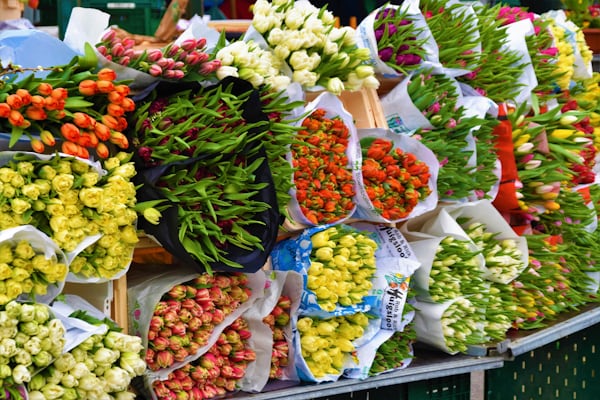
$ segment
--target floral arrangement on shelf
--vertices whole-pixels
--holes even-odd
[[[600,28],[600,2],[593,0],[561,0],[561,2],[569,19],[581,28]]]

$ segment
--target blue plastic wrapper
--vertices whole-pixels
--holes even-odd
[[[310,316],[314,316],[322,318],[327,318],[335,316],[355,314],[359,312],[368,312],[372,311],[378,314],[378,307],[381,302],[381,296],[375,294],[371,291],[368,295],[364,297],[362,302],[358,304],[349,306],[342,306],[337,304],[336,309],[332,311],[325,310],[318,304],[316,294],[311,290],[307,288],[307,278],[308,270],[311,264],[310,258],[312,247],[311,236],[332,226],[342,227],[356,231],[365,233],[375,240],[368,232],[356,229],[348,225],[330,225],[318,226],[304,230],[297,238],[292,238],[284,240],[276,244],[271,254],[272,269],[284,271],[291,270],[298,272],[303,276],[304,284],[304,290],[301,297],[299,311],[300,315]]]
[[[33,29],[27,30],[10,30],[0,31],[0,62],[5,66],[10,63],[26,68],[35,68],[39,66],[46,67],[50,67],[67,64],[73,57],[77,55],[73,50],[64,43],[55,37],[45,32]],[[49,73],[46,71],[36,71],[34,75],[42,77]]]

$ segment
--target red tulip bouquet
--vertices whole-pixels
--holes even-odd
[[[433,153],[423,144],[416,139],[403,135],[395,135],[383,130],[359,130],[359,135],[362,154],[361,178],[358,185],[357,196],[358,208],[355,214],[356,218],[377,222],[398,222],[422,214],[435,208],[437,201],[437,160]]]
[[[339,98],[325,91],[305,108],[308,115],[301,123],[301,130],[296,134],[297,143],[292,143],[289,157],[291,164],[295,168],[291,202],[289,206],[289,214],[293,222],[309,225],[340,223],[349,218],[357,207],[355,199],[357,177],[353,167],[360,159],[358,141],[352,117],[344,108]]]

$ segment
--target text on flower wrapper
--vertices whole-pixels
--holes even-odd
[[[386,275],[385,278],[388,283],[388,286],[383,294],[382,303],[382,319],[381,328],[384,329],[398,331],[402,331],[403,325],[403,321],[402,314],[406,300],[410,279],[411,278],[398,273],[393,275]]]
[[[401,116],[397,114],[392,114],[387,117],[387,123],[390,129],[394,132],[398,134],[407,134],[412,135],[413,131],[407,127],[403,120]]]
[[[411,258],[413,254],[408,244],[408,243],[397,229],[392,227],[386,226],[381,226],[377,228],[381,234],[385,235],[384,239],[384,245],[389,253],[394,256],[404,258]],[[389,250],[390,245],[394,251]],[[395,252],[397,254],[391,254]]]

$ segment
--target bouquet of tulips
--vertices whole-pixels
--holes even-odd
[[[203,354],[198,358],[170,372],[165,379],[157,379],[150,382],[152,399],[163,400],[181,397],[209,399],[223,396],[228,393],[239,391],[238,384],[249,373],[248,368],[256,359],[256,352],[248,345],[253,333],[249,329],[248,321],[243,317],[238,317],[224,329],[215,343]]]
[[[300,313],[326,316],[341,314],[358,309],[368,311],[375,300],[369,296],[375,271],[375,252],[378,246],[370,232],[359,230],[346,225],[325,225],[305,230],[297,239],[286,239],[276,246],[272,254],[273,270],[296,270],[306,276],[306,287],[301,300]]]
[[[61,292],[68,272],[65,256],[55,243],[46,235],[32,226],[26,225],[0,231],[0,284],[3,288],[3,292],[0,296],[0,304],[3,305],[20,297],[34,299],[39,302],[49,303],[55,296]]]
[[[142,186],[138,193],[141,200],[162,200],[167,219],[166,226],[141,225],[143,229],[154,236],[167,249],[190,265],[197,265],[200,270],[225,269],[234,270],[244,268],[252,272],[262,267],[275,240],[280,220],[277,198],[265,149],[262,142],[268,135],[271,125],[261,111],[260,98],[249,83],[235,78],[229,78],[212,87],[184,90],[173,93],[157,92],[156,98],[148,99],[136,113],[136,146]],[[276,139],[284,141],[289,135]]]
[[[294,341],[297,353],[296,366],[300,379],[304,381],[314,382],[335,381],[340,377],[345,369],[356,363],[352,358],[361,340],[365,340],[373,336],[379,330],[373,326],[377,320],[372,320],[363,312],[325,319],[305,316],[298,319],[297,324],[297,331]]]
[[[584,272],[579,269],[577,262],[573,262],[578,255],[570,255],[562,236],[537,234],[538,235],[526,235],[530,255],[528,268],[512,284],[514,293],[518,299],[516,314],[515,326],[520,329],[535,329],[546,325],[546,321],[554,320],[559,313],[569,310],[574,310],[592,299],[587,291],[591,280]]]
[[[275,56],[270,49],[265,49],[261,42],[265,42],[261,37],[256,40],[244,36],[244,40],[240,40],[221,46],[217,45],[217,50],[215,54],[215,59],[220,61],[221,65],[216,71],[216,75],[218,79],[222,79],[228,76],[238,77],[248,81],[256,88],[264,85],[271,91],[279,92],[284,90],[291,84],[291,78],[280,71],[283,69],[283,61]]]
[[[468,199],[474,201],[484,199],[495,198],[499,189],[499,182],[501,178],[501,164],[496,147],[499,139],[495,130],[499,122],[495,115],[497,106],[488,98],[481,96],[475,96],[463,95],[458,101],[459,108],[464,110],[463,116],[457,123],[456,128],[462,132],[468,130],[471,135],[467,135],[468,149],[472,149],[475,153],[469,159],[467,166],[475,165],[471,172],[470,176],[474,182],[471,186],[465,184],[466,188],[471,188],[472,192]],[[451,187],[447,187],[444,193],[454,195]],[[469,141],[469,136],[473,136],[473,142]]]
[[[23,146],[22,139],[19,145],[20,149],[30,149],[38,153],[61,151],[66,154],[88,158],[91,152],[100,158],[106,158],[122,149],[128,149],[129,143],[123,132],[128,127],[126,115],[135,109],[135,102],[129,97],[130,89],[125,83],[116,80],[116,72],[109,68],[103,68],[95,72],[95,55],[73,57],[69,64],[55,67],[43,78],[32,75],[17,81],[19,70],[3,72],[16,73],[0,87],[0,131],[10,133],[9,147],[13,149],[24,135],[28,137],[29,143]]]
[[[67,343],[63,353],[57,356],[48,367],[36,374],[27,385],[29,399],[43,400],[50,398],[74,399],[79,398],[100,398],[107,394],[116,398],[134,399],[135,395],[129,388],[132,379],[142,375],[146,368],[142,353],[143,349],[140,337],[124,334],[114,323],[84,300],[76,296],[66,295],[64,299],[53,304],[53,310],[62,317],[66,328]]]
[[[356,45],[354,28],[348,27],[335,27],[333,14],[325,9],[318,9],[308,1],[277,0],[272,2],[265,0],[257,0],[252,7],[253,16],[251,28],[261,34],[277,59],[288,65],[291,70],[291,80],[300,84],[306,89],[321,87],[337,95],[344,90],[358,90],[364,87],[378,88],[379,83],[369,62],[369,54],[367,50]]]
[[[518,276],[525,268],[528,262],[527,257],[528,253],[526,239],[516,236],[510,225],[487,199],[460,205],[452,205],[444,207],[450,216],[454,218],[480,250],[485,260],[486,273],[485,278],[494,282],[507,284]]]
[[[504,20],[499,18],[501,6],[474,5],[477,15],[478,27],[481,44],[481,52],[477,63],[479,67],[469,73],[457,77],[457,80],[470,86],[474,92],[487,97],[497,103],[516,98],[523,86],[519,79],[524,70],[528,60],[524,58],[524,54],[514,49],[509,47],[509,37],[508,32],[509,26],[503,24]]]
[[[217,59],[211,61],[211,56],[206,50],[206,38],[190,38],[183,40],[169,43],[162,48],[145,50],[135,49],[135,40],[130,37],[119,37],[113,29],[109,28],[95,45],[97,52],[107,61],[101,60],[109,66],[116,64],[122,68],[112,67],[119,70],[121,78],[127,79],[127,74],[123,74],[125,67],[147,74],[152,77],[175,81],[192,80],[190,81],[201,80],[213,75],[221,66],[221,61]]]
[[[485,262],[481,251],[462,228],[445,208],[439,208],[435,212],[423,215],[407,222],[401,229],[409,241],[417,258],[422,266],[414,273],[414,287],[420,302],[443,303],[464,296],[469,296],[470,301],[475,302],[481,300],[479,295],[485,292],[488,284],[483,277],[490,273],[485,267]]]
[[[409,365],[413,357],[412,344],[416,340],[413,324],[415,312],[413,305],[415,292],[410,288],[412,275],[420,265],[405,239],[397,229],[379,226],[375,231],[380,235],[396,238],[391,242],[404,249],[402,252],[392,251],[385,258],[383,249],[378,252],[377,279],[384,280],[384,292],[380,307],[381,329],[370,339],[359,346],[356,353],[358,360],[357,365],[343,371],[346,377],[362,379],[391,370],[405,368]]]
[[[150,370],[154,372],[153,376],[164,378],[167,373],[197,358],[213,345],[225,326],[230,324],[254,303],[255,299],[261,296],[265,282],[265,274],[224,273],[200,274],[182,268],[177,271],[157,274],[148,279],[148,274],[131,277],[128,291],[130,318],[130,332],[141,337],[146,350],[145,359]]]
[[[0,321],[3,334],[0,340],[0,381],[3,387],[10,387],[30,382],[35,373],[49,366],[62,353],[66,342],[65,336],[66,328],[60,319],[55,317],[48,305],[37,303],[21,303],[13,300],[0,307]]]
[[[559,65],[559,47],[553,35],[551,27],[553,23],[552,20],[535,17],[532,20],[536,34],[525,37],[533,67],[538,81],[538,85],[534,90],[541,98],[541,102],[543,103],[556,97],[555,85],[561,80],[566,73]]]
[[[362,41],[362,46],[368,49],[374,62],[376,71],[385,75],[398,76],[406,76],[416,69],[433,64],[437,64],[438,59],[437,46],[421,12],[417,1],[403,1],[401,6],[385,5],[375,10],[362,21],[358,28],[358,40]]]
[[[435,347],[449,354],[466,353],[470,346],[484,344],[487,340],[484,329],[485,313],[482,308],[475,306],[468,298],[460,296],[440,304],[417,301],[415,305],[416,310],[414,327],[417,335],[417,340]]]
[[[457,102],[461,94],[457,81],[445,74],[432,74],[431,68],[415,72],[398,84],[387,94],[381,98],[382,107],[387,121],[391,129],[398,133],[414,132],[414,130],[421,128],[429,129],[445,127],[454,128],[457,121],[456,114],[461,115],[458,111]]]
[[[360,144],[362,153],[361,180],[358,185],[357,198],[358,208],[355,215],[360,219],[378,222],[399,222],[411,217],[416,216],[435,208],[437,201],[437,160],[432,152],[428,148],[418,141],[405,135],[393,135],[386,131],[372,129],[359,131]]]
[[[305,108],[308,115],[301,123],[301,128],[296,135],[297,142],[292,144],[289,158],[294,169],[294,187],[291,194],[293,200],[289,206],[289,213],[292,221],[308,225],[340,223],[349,218],[357,207],[354,197],[357,178],[352,166],[360,160],[357,135],[352,117],[344,108],[339,98],[325,91]]]
[[[456,1],[432,0],[421,0],[419,6],[434,39],[438,46],[440,64],[447,69],[457,70],[457,74],[460,75],[474,71],[479,67],[479,60],[481,49],[481,45],[477,23],[477,17],[472,6]]]
[[[125,273],[130,264],[135,244],[138,240],[135,224],[137,219],[135,189],[131,179],[136,173],[132,163],[127,160],[131,156],[122,152],[99,163],[62,154],[52,155],[6,152],[2,156],[2,186],[5,196],[11,193],[11,199],[0,220],[0,227],[4,229],[29,224],[41,230],[55,242],[71,261],[69,265],[70,276],[68,280],[88,279],[101,280],[115,278]]]
[[[293,336],[292,329],[297,317],[300,300],[303,289],[303,277],[295,271],[270,271],[268,276],[265,296],[257,302],[257,307],[260,311],[259,315],[263,316],[262,320],[270,329],[272,338],[271,343],[269,380],[288,380],[297,381],[298,379],[294,363],[294,349],[292,341]]]

